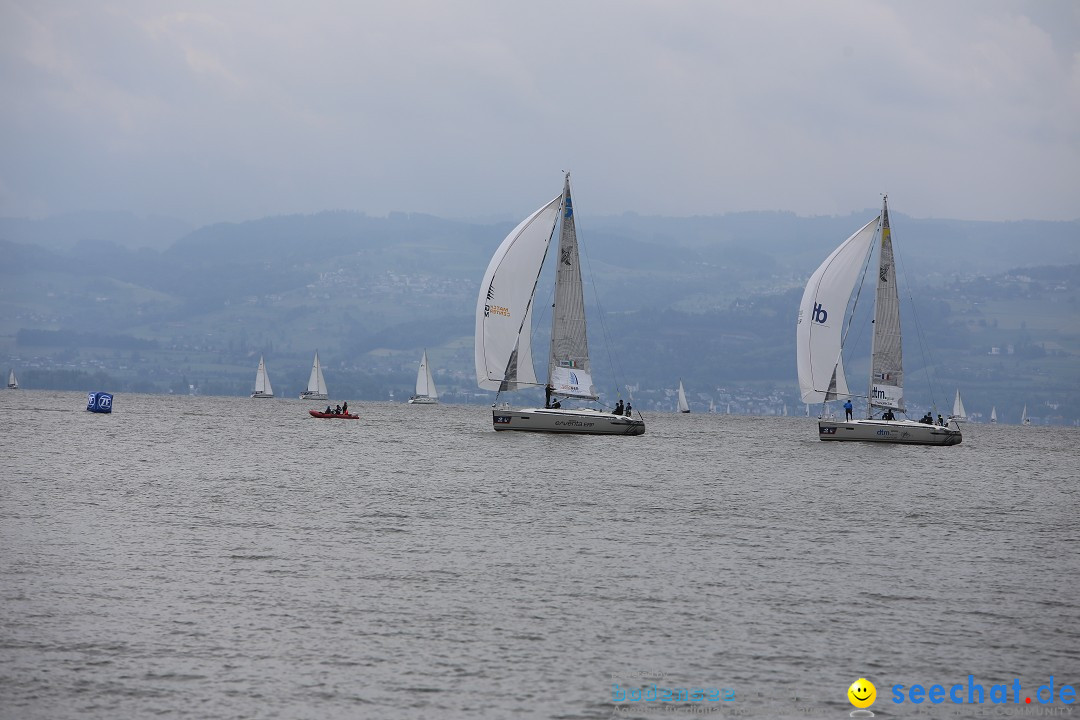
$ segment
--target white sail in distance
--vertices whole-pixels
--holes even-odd
[[[435,386],[431,369],[428,360],[427,354],[425,349],[418,371],[415,390],[416,397],[428,397],[436,400],[438,396]]]

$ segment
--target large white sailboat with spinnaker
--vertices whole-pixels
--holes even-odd
[[[885,197],[881,213],[844,241],[818,268],[808,281],[799,309],[797,325],[797,360],[800,388],[803,402],[823,403],[823,412],[819,420],[819,438],[824,441],[860,441],[951,446],[961,443],[962,434],[956,421],[942,425],[895,418],[895,412],[906,415],[898,289],[887,201]],[[871,352],[871,370],[866,396],[850,392],[844,372],[842,353],[850,321],[845,327],[845,313],[854,291],[861,286],[864,273],[872,273],[875,297]],[[840,420],[825,416],[828,401],[866,400],[865,417]],[[870,253],[877,249],[877,267],[869,268]]]
[[[599,397],[593,381],[587,341],[583,290],[569,173],[565,174],[563,192],[526,218],[506,236],[489,263],[480,288],[476,310],[475,359],[478,387],[503,393],[527,387],[545,387],[545,406],[516,409],[497,398],[492,411],[493,428],[498,431],[524,431],[581,434],[643,435],[645,431],[644,419],[599,408],[585,407],[561,408],[562,401],[599,401]],[[555,265],[555,287],[546,383],[539,383],[533,365],[531,341],[534,302],[539,278],[556,226],[561,221]]]

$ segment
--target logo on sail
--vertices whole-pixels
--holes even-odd
[[[580,383],[579,382],[577,375],[572,371],[569,373],[570,377],[571,383],[576,386]]]
[[[564,217],[569,219],[573,217],[572,202],[569,193],[566,198],[565,205],[565,210]]]
[[[823,307],[821,303],[815,303],[813,311],[813,321],[823,325],[827,321],[828,313]]]

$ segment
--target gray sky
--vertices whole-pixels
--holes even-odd
[[[450,217],[526,214],[559,193],[563,168],[573,170],[579,212],[684,215],[779,209],[806,215],[842,214],[875,206],[887,191],[894,210],[914,216],[996,220],[1080,218],[1080,2],[806,0],[548,0],[398,0],[379,2],[196,0],[0,0],[0,215],[34,217],[75,210],[119,210],[175,216],[196,224],[329,209],[424,212]]]

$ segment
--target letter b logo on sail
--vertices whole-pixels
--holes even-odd
[[[812,317],[814,322],[822,324],[826,322],[828,315],[827,311],[823,308],[821,304],[817,302],[814,306]]]

